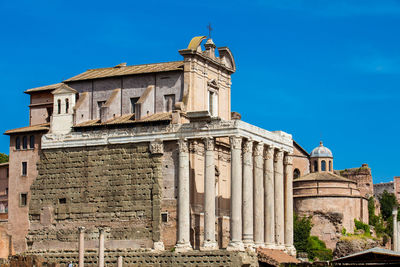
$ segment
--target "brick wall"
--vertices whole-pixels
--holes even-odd
[[[337,171],[339,172],[338,174],[353,181],[357,182],[357,186],[362,196],[367,198],[374,195],[373,192],[374,191],[371,170],[368,166],[367,164],[363,164],[362,167],[358,168],[354,168]]]
[[[132,144],[42,150],[38,167],[38,176],[31,188],[31,198],[29,209],[30,230],[27,238],[30,249],[60,249],[73,248],[77,246],[78,232],[78,226],[86,226],[86,248],[94,248],[97,244],[99,226],[105,227],[106,248],[127,247],[135,248],[146,247],[151,247],[153,242],[160,240],[160,189],[159,182],[161,178],[161,155],[152,155],[149,150],[148,143]]]

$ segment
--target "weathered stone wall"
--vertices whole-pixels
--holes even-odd
[[[357,182],[357,186],[362,196],[368,198],[374,195],[374,189],[371,171],[367,164],[363,164],[362,167],[358,168],[354,168],[337,171],[340,176],[347,178],[355,182]]]
[[[78,231],[79,226],[86,226],[86,248],[95,248],[98,242],[98,227],[105,227],[106,248],[129,248],[152,247],[154,241],[159,241],[160,235],[160,204],[161,154],[150,154],[148,142],[139,144],[131,144],[42,150],[38,167],[38,176],[31,187],[31,198],[29,209],[30,230],[27,238],[29,247],[34,250],[41,249],[61,249],[77,247]]]

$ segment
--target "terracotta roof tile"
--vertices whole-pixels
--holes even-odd
[[[324,181],[340,181],[353,182],[352,180],[348,179],[330,172],[313,172],[315,173],[310,173],[303,176],[299,178],[294,179],[294,182],[301,181],[311,181],[315,180]]]
[[[46,91],[53,90],[61,86],[64,83],[56,83],[58,84],[53,84],[45,86],[38,87],[26,90],[25,93],[29,94],[30,93],[42,91]]]
[[[10,130],[7,130],[4,134],[8,135],[11,134],[20,133],[29,132],[44,131],[48,131],[49,129],[50,124],[48,123],[44,124],[42,124],[30,126],[19,128],[14,129]]]
[[[263,248],[259,248],[258,250],[257,248],[258,258],[260,262],[263,262],[269,264],[273,266],[280,266],[280,264],[289,263],[299,263],[301,262],[297,259],[291,256],[280,250],[268,249]]]
[[[102,78],[118,76],[131,75],[138,74],[159,72],[172,71],[183,70],[183,61],[174,61],[172,62],[159,63],[127,66],[117,66],[109,68],[90,69],[80,74],[66,80],[64,81],[67,82],[85,80]]]
[[[127,114],[108,121],[103,123],[100,122],[100,120],[92,120],[84,122],[74,126],[75,127],[77,128],[82,127],[92,127],[106,125],[130,124],[146,122],[168,121],[172,120],[171,119],[171,113],[157,113],[148,116],[139,120],[135,120],[134,115],[135,114]]]

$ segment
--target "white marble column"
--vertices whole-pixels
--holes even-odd
[[[283,150],[277,150],[275,154],[274,169],[274,176],[275,188],[274,192],[275,196],[275,238],[278,249],[285,249],[284,240],[284,183],[283,170],[284,172],[283,163]]]
[[[275,243],[275,197],[274,192],[275,188],[274,184],[274,148],[270,146],[265,150],[264,166],[265,164],[264,173],[264,217],[265,225],[264,223],[265,244],[266,248],[272,249],[276,248]]]
[[[393,250],[397,252],[399,251],[398,244],[398,228],[397,219],[397,215],[398,211],[396,206],[395,208],[393,208],[392,216],[393,218]]]
[[[242,138],[237,136],[233,136],[230,138],[231,150],[231,196],[230,237],[230,242],[226,250],[244,250],[242,239],[242,160],[241,156],[242,148]]]
[[[257,247],[264,246],[264,194],[263,173],[264,169],[263,168],[263,162],[264,144],[258,143],[255,148],[254,153],[254,242]]]
[[[101,228],[99,230],[99,243],[98,260],[98,266],[100,267],[104,267],[104,240],[105,242],[104,234],[104,230],[105,229]]]
[[[190,200],[189,196],[190,194],[189,189],[190,185],[189,176],[189,158],[188,143],[186,139],[181,139],[178,141],[179,159],[178,188],[178,238],[177,243],[175,247],[175,251],[180,252],[185,251],[193,249],[190,244]]]
[[[78,244],[79,250],[79,256],[78,265],[79,267],[83,267],[84,265],[84,237],[85,227],[80,227],[78,228],[79,234],[79,246]]]
[[[292,155],[286,154],[284,160],[285,179],[284,183],[285,185],[285,217],[285,234],[284,238],[285,242],[285,246],[288,253],[293,256],[296,256],[296,250],[294,246],[293,233],[294,228],[293,227],[293,159]]]
[[[118,257],[117,267],[123,267],[123,257],[121,256]]]
[[[207,250],[211,250],[218,249],[215,237],[215,223],[216,219],[215,214],[215,175],[214,152],[214,138],[205,138],[205,165],[204,188],[204,241],[202,249]]]
[[[253,172],[253,141],[249,140],[245,140],[243,148],[243,211],[243,242],[246,247],[254,247],[253,226],[253,179],[254,181]]]

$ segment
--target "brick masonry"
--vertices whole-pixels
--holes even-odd
[[[160,182],[162,178],[162,155],[150,153],[148,142],[147,143],[130,144],[42,150],[38,167],[38,176],[31,188],[31,198],[29,209],[30,230],[27,238],[28,246],[31,250],[77,248],[78,226],[86,226],[85,243],[86,248],[95,248],[97,244],[99,227],[105,228],[106,248],[129,248],[152,247],[152,242],[160,240]]]

